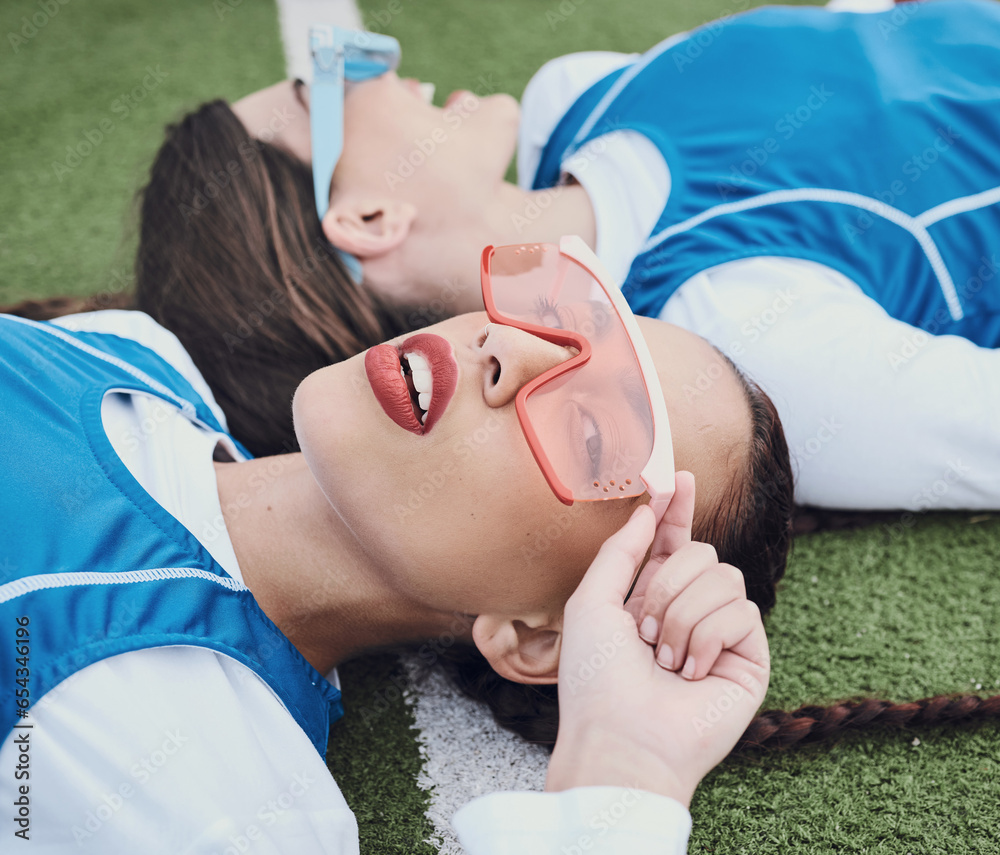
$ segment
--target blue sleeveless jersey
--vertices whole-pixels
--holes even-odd
[[[822,9],[769,7],[745,13],[700,28],[682,41],[661,45],[593,85],[564,115],[543,151],[533,187],[541,189],[558,183],[561,164],[580,146],[613,130],[640,131],[658,147],[671,171],[671,193],[659,221],[630,270],[622,289],[636,312],[657,316],[667,299],[692,275],[727,261],[761,255],[793,257],[820,262],[844,273],[896,318],[936,333],[956,333],[984,346],[1000,346],[1000,3],[992,0],[930,0],[875,14],[832,13]]]
[[[112,335],[68,332],[56,326],[0,316],[0,557],[0,621],[6,640],[0,664],[0,733],[5,737],[20,720],[18,699],[33,702],[86,665],[120,653],[159,646],[196,645],[224,653],[255,671],[276,693],[322,755],[325,751],[330,721],[342,715],[340,692],[315,671],[262,611],[246,587],[226,574],[198,540],[143,490],[114,451],[102,425],[101,406],[106,392],[120,391],[150,394],[178,407],[190,420],[218,431],[223,430],[205,402],[175,369],[143,345]],[[17,637],[19,623],[27,632]]]

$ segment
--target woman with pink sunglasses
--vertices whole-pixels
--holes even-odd
[[[700,778],[732,748],[764,696],[770,667],[761,619],[784,563],[788,512],[769,553],[741,572],[691,537],[697,499],[691,473],[673,471],[669,451],[703,469],[706,457],[723,452],[737,468],[747,464],[745,384],[730,371],[698,403],[687,403],[675,380],[715,353],[697,337],[656,324],[638,327],[583,245],[565,240],[560,246],[497,248],[484,255],[484,292],[506,280],[488,314],[463,315],[315,372],[298,387],[292,406],[301,453],[253,459],[225,431],[223,414],[188,356],[169,333],[139,313],[98,312],[48,324],[1,316],[6,427],[0,453],[8,562],[0,587],[0,613],[15,639],[2,671],[4,725],[0,762],[26,773],[0,782],[1,796],[15,806],[18,834],[49,851],[83,848],[105,853],[201,851],[358,852],[356,823],[323,762],[329,724],[343,713],[334,668],[363,652],[455,633],[504,679],[538,688],[559,684],[560,716],[545,794],[494,794],[462,808],[454,822],[469,852],[549,851],[570,845],[610,852],[684,852],[690,822],[685,809]],[[729,407],[713,443],[684,426],[704,423],[712,406]],[[556,549],[521,551],[554,524],[566,533]],[[622,816],[597,840],[592,819],[611,809]],[[728,713],[708,727],[700,713],[722,696]]]

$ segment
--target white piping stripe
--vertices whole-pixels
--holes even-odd
[[[180,397],[165,386],[132,365],[88,345],[57,327],[45,325],[22,318],[10,316],[6,319],[30,326],[52,335],[92,356],[112,365],[124,371],[149,386],[160,394],[176,402],[184,414],[190,418],[196,416],[196,408],[188,401]]]
[[[87,572],[44,574],[24,577],[0,586],[0,605],[37,590],[92,585],[128,584],[169,579],[197,578],[213,582],[235,592],[250,590],[242,583],[229,577],[224,577],[196,568],[155,568],[143,570],[114,573]]]
[[[993,188],[973,195],[956,198],[932,208],[915,218],[918,224],[925,227],[951,216],[971,211],[1000,202],[1000,187]]]
[[[815,201],[849,205],[869,211],[909,231],[921,246],[937,278],[952,317],[955,322],[964,318],[964,313],[953,281],[936,245],[924,226],[915,218],[876,199],[852,192],[820,188],[796,188],[770,192],[735,202],[720,204],[682,222],[672,226],[651,237],[642,248],[641,253],[648,252],[670,237],[687,231],[710,219],[729,214],[771,205],[802,201]]]
[[[651,50],[624,72],[620,76],[600,100],[574,137],[569,147],[570,151],[563,156],[563,161],[575,151],[613,101],[630,82],[638,74],[651,62],[666,50],[678,43],[690,37],[689,33],[683,32],[669,38]]]

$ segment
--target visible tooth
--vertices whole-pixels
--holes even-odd
[[[422,424],[426,423],[427,418],[428,414],[427,412],[424,412],[421,417],[421,422]]]
[[[417,353],[407,353],[403,355],[409,364],[411,371],[424,370],[429,370],[429,365],[424,357]]]
[[[421,370],[415,369],[411,373],[414,387],[418,393],[425,393],[430,394],[433,390],[433,383],[431,371],[425,369]]]
[[[419,84],[420,92],[427,104],[432,104],[435,91],[435,83],[423,82]]]
[[[425,411],[429,410],[429,406],[431,398],[431,394],[421,392],[418,396],[418,402],[421,409]]]

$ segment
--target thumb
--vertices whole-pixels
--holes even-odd
[[[572,598],[578,604],[595,605],[609,603],[620,609],[638,568],[644,559],[655,530],[654,512],[644,503],[636,509],[623,527],[605,541],[581,582]]]

